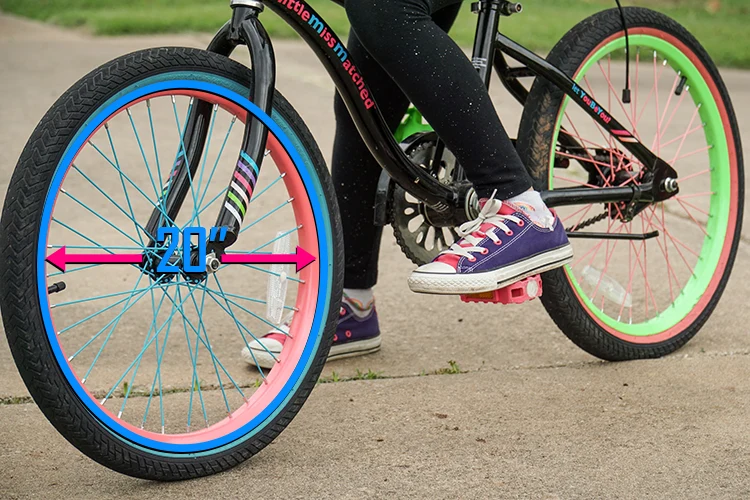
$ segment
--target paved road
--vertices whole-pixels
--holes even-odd
[[[210,496],[256,495],[261,498],[302,497],[384,497],[677,498],[748,498],[750,482],[746,473],[750,434],[750,342],[747,337],[750,318],[745,299],[750,249],[743,242],[734,276],[718,309],[699,336],[683,350],[663,360],[617,364],[601,363],[576,348],[559,332],[538,303],[496,308],[462,305],[457,299],[416,296],[408,292],[404,278],[411,268],[388,235],[383,240],[383,268],[377,289],[384,341],[380,354],[330,364],[325,370],[347,376],[373,369],[384,379],[324,384],[316,389],[298,418],[269,448],[247,464],[225,474],[191,483],[162,485],[137,481],[112,473],[84,457],[63,440],[30,402],[4,343],[0,344],[0,467],[4,473],[0,497],[145,497],[196,498]],[[85,72],[122,53],[154,45],[206,46],[207,36],[96,39],[0,15],[0,95],[5,96],[0,112],[0,192],[4,193],[16,159],[36,122],[57,96]],[[277,42],[278,86],[302,114],[328,158],[333,130],[322,125],[331,121],[331,88],[326,76],[305,46],[295,42]],[[750,127],[743,111],[750,106],[750,74],[728,70],[723,72],[746,132]],[[508,126],[518,121],[520,109],[499,89],[492,95]],[[449,364],[454,359],[465,373],[454,375],[432,375]]]

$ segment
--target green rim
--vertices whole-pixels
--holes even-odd
[[[721,115],[710,89],[700,72],[685,54],[669,42],[653,36],[640,34],[629,36],[631,48],[647,48],[665,57],[669,66],[686,77],[690,85],[689,92],[696,106],[700,106],[698,113],[705,125],[704,131],[706,143],[713,146],[708,152],[710,163],[711,194],[706,232],[694,272],[672,304],[655,317],[640,323],[629,324],[608,316],[589,299],[574,276],[569,266],[565,266],[565,272],[588,310],[607,326],[627,335],[638,336],[647,336],[659,334],[673,327],[686,317],[698,303],[707,289],[720,262],[730,215],[731,194],[729,153]],[[575,82],[580,82],[595,63],[613,52],[625,50],[625,38],[618,38],[603,46],[588,58],[575,77]],[[557,118],[552,144],[556,144],[565,110],[570,100],[566,96]],[[554,147],[550,152],[549,185],[553,187]]]

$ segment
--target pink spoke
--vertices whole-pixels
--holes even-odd
[[[620,240],[616,240],[612,246],[611,252],[609,248],[610,243],[611,242],[607,241],[607,249],[605,252],[605,264],[603,269],[601,270],[599,279],[593,293],[591,297],[592,303],[598,292],[598,290],[601,284],[601,282],[609,267],[609,264],[614,253],[616,247]],[[593,263],[593,258],[591,263]]]
[[[692,198],[704,196],[710,196],[715,194],[715,192],[701,192],[699,193],[693,193],[685,195],[677,195],[672,198],[682,200],[689,198]]]
[[[639,256],[641,252],[645,247],[641,245],[637,250],[635,246],[631,240],[629,243],[629,266],[633,265],[629,269],[629,280],[626,292],[628,294],[632,293],[633,277],[633,273],[637,264],[639,261]],[[621,308],[619,312],[618,316],[621,316],[624,309],[625,298],[621,304]],[[635,248],[635,253],[636,264],[632,263],[632,252]],[[632,232],[632,223],[628,223],[629,228],[627,232]]]
[[[662,144],[662,147],[665,147],[674,143],[682,139],[683,135],[689,136],[690,135],[694,133],[703,129],[704,128],[702,124],[697,126],[691,130],[688,131],[684,134],[676,137]]]
[[[565,157],[574,159],[580,161],[592,163],[592,164],[609,168],[613,167],[611,164],[607,164],[603,162],[596,160],[591,157],[591,159],[587,159],[580,156],[574,155],[568,153],[562,152],[556,152],[556,154]],[[604,177],[603,175],[602,173],[602,177]]]
[[[677,104],[675,108],[669,118],[666,125],[663,130],[663,135],[665,134],[671,124],[673,119],[677,112],[680,108],[683,101],[686,95],[688,95],[688,92],[683,92],[679,99]]]
[[[673,243],[677,243],[678,244],[691,253],[696,257],[700,257],[699,253],[690,248],[690,247],[679,239],[674,236],[663,226],[658,225],[655,223],[653,224],[660,230],[665,232],[669,236]]]
[[[675,158],[674,158],[671,163],[674,167],[674,163],[675,163],[680,160],[708,150],[712,148],[711,144],[707,146]]]
[[[631,105],[632,122],[635,123],[636,121],[637,106],[639,89],[639,74],[640,52],[640,48],[638,48],[636,52],[635,82],[635,92],[632,100]],[[634,133],[637,133],[637,129],[634,129]]]
[[[653,94],[654,96],[654,87],[652,86],[651,90],[644,104],[642,109],[635,122],[636,128],[642,117],[652,96]],[[660,71],[660,72],[663,71],[663,66]]]
[[[615,93],[617,95],[616,91],[612,85],[610,77],[605,73],[600,63],[598,61],[597,64],[602,74],[606,80],[610,91]],[[617,101],[619,105],[629,122],[632,128],[635,129],[635,125],[631,119],[623,104],[618,97]],[[611,110],[611,103],[610,108]]]
[[[657,141],[660,135],[660,125],[661,125],[659,120],[660,116],[659,109],[659,92],[658,83],[657,60],[657,54],[654,50],[654,57],[653,61],[654,67],[654,73],[655,105],[656,103],[655,115],[657,127],[657,131],[655,139],[655,143]],[[660,156],[660,151],[657,147],[657,156]]]
[[[663,131],[664,119],[665,119],[670,105],[681,76],[680,73],[677,73],[669,94],[669,96],[663,112],[660,120],[658,130]],[[663,133],[658,135],[663,136]]]
[[[601,247],[605,242],[604,238],[603,240],[599,241],[595,246],[590,249],[583,255],[573,264],[571,265],[571,269],[576,267],[578,265],[589,255],[593,252],[595,252],[594,258],[592,256],[592,262],[595,257]],[[620,228],[613,234],[618,234],[621,232],[622,228]],[[609,227],[606,232],[608,232],[612,225],[610,221]]]
[[[598,186],[597,186],[577,180],[564,177],[555,174],[553,178],[568,182],[578,185],[586,187],[594,188],[598,188]]]
[[[669,237],[675,249],[678,253],[688,269],[693,276],[694,272],[692,266],[688,262],[686,258],[680,249],[675,242],[675,240],[667,230],[663,227],[655,227],[661,230],[668,237]],[[653,223],[652,226],[656,226]],[[653,212],[653,207],[652,210]]]
[[[687,135],[683,135],[682,139],[675,155],[675,159],[674,159],[668,163],[673,164],[676,158],[678,157],[687,138]],[[687,127],[687,130],[690,130],[696,117],[698,114],[700,107],[696,107],[695,111],[693,113],[690,121]]]
[[[699,172],[694,173],[684,177],[679,178],[680,183],[682,183],[687,180],[703,175],[707,173],[710,173],[710,169],[706,169]]]
[[[705,236],[709,236],[707,232],[703,227],[693,216],[681,200],[677,200],[677,201],[681,207],[689,217],[695,224],[704,234]]]
[[[687,201],[683,200],[676,200],[678,201],[709,217],[711,217],[710,213],[694,205]]]
[[[670,275],[670,271],[672,271],[672,267],[669,260],[668,250],[664,253],[667,266],[667,275],[669,284],[670,294],[671,301],[674,302],[674,294],[672,285],[672,281]],[[663,226],[666,226],[665,217],[664,204],[662,203],[660,204],[661,214],[661,221]],[[657,237],[657,243],[661,249],[661,246],[658,238]]]
[[[588,208],[585,210],[576,223],[571,230],[576,231],[583,220],[593,206],[593,204],[590,204]]]
[[[609,185],[608,181],[603,174],[603,173],[596,163],[598,163],[593,157],[588,150],[585,150],[587,155],[589,156],[591,162],[593,162],[600,176],[605,182],[605,186]],[[572,121],[566,111],[565,116],[573,128],[574,132],[580,137],[580,134]],[[558,154],[564,154],[563,152]],[[609,166],[604,164],[602,164],[602,165]]]

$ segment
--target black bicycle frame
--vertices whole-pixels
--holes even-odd
[[[271,42],[258,17],[265,5],[277,14],[297,32],[315,53],[332,79],[366,145],[375,159],[396,183],[429,206],[430,210],[446,225],[458,225],[472,216],[468,202],[472,188],[467,182],[448,186],[440,183],[424,169],[416,165],[405,155],[382,116],[375,99],[342,41],[312,7],[302,0],[231,0],[233,19],[218,31],[207,50],[228,56],[239,43],[248,46],[254,73],[251,101],[267,113],[271,112],[275,75],[275,63]],[[471,6],[479,15],[472,60],[485,84],[489,86],[491,70],[490,61],[508,89],[519,101],[524,102],[528,92],[518,81],[518,77],[533,76],[545,78],[569,96],[643,165],[640,182],[621,187],[573,188],[543,191],[542,195],[549,207],[574,204],[629,202],[630,206],[666,199],[677,193],[676,172],[663,160],[655,155],[563,71],[498,32],[499,18],[508,14],[508,2],[504,0],[481,0]],[[191,110],[185,136],[187,167],[178,171],[167,200],[168,214],[173,220],[185,196],[201,155],[208,125],[208,107],[198,105]],[[259,120],[249,117],[236,171],[254,187],[264,157],[267,128]],[[235,207],[228,194],[217,218],[217,227],[228,227],[227,238],[216,251],[220,252],[234,242],[239,232],[245,207]],[[560,134],[561,147],[578,147],[573,137]],[[524,65],[520,68],[509,68],[502,54],[507,54]],[[148,229],[163,222],[160,214],[154,210]],[[343,0],[331,0],[342,5]]]

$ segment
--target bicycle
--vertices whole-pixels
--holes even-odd
[[[322,61],[384,174],[378,190],[376,224],[392,224],[403,252],[417,264],[429,260],[457,236],[453,228],[477,215],[477,200],[460,167],[413,108],[394,136],[342,42],[315,10],[302,0],[231,0],[232,19],[219,30],[207,49],[156,48],[125,55],[94,70],[69,89],[43,117],[21,155],[10,184],[2,216],[2,276],[0,306],[13,357],[33,398],[58,431],[83,453],[111,469],[140,478],[172,480],[204,476],[230,468],[262,450],[289,424],[313,389],[328,354],[339,312],[343,273],[343,250],[337,202],[325,163],[309,130],[285,98],[275,90],[274,49],[258,15],[267,7],[294,28]],[[675,351],[693,337],[711,315],[729,278],[740,236],[744,195],[743,158],[735,115],[723,81],[707,53],[685,29],[662,14],[641,8],[607,9],[577,24],[543,59],[498,32],[499,18],[520,12],[520,5],[502,0],[481,0],[473,5],[479,21],[471,60],[488,87],[493,67],[505,87],[524,107],[516,147],[549,207],[556,207],[576,247],[576,261],[542,276],[544,306],[564,334],[586,351],[607,361],[659,357]],[[284,347],[273,368],[250,377],[237,353],[259,332],[290,320]],[[248,46],[253,70],[227,58],[238,45]],[[226,151],[238,152],[231,167],[216,173]],[[530,90],[520,81],[534,77]],[[521,64],[509,66],[506,54]],[[105,268],[104,260],[123,264]]]

